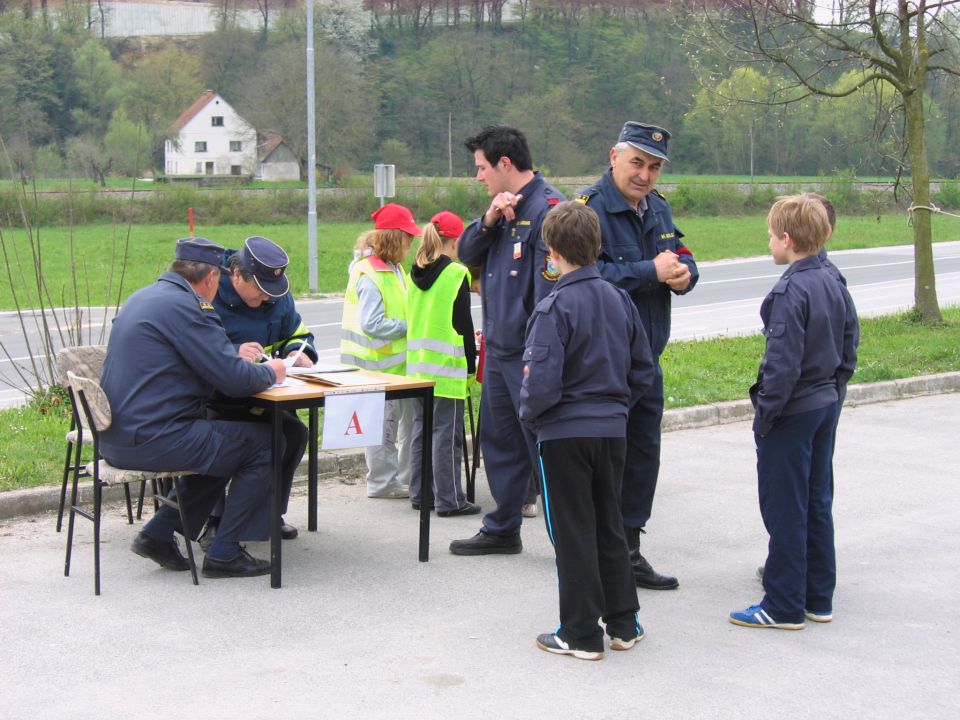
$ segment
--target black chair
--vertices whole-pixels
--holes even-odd
[[[148,480],[154,487],[156,501],[176,508],[180,515],[181,527],[187,528],[184,510],[179,500],[182,495],[182,481],[184,477],[197,474],[191,471],[149,471],[115,468],[101,458],[99,450],[100,434],[112,425],[112,415],[108,398],[97,381],[77,375],[69,370],[67,376],[68,386],[80,408],[78,419],[81,431],[88,433],[92,439],[94,460],[86,465],[86,471],[93,480],[93,498],[92,509],[83,508],[78,501],[78,484],[79,474],[75,473],[72,486],[64,574],[69,577],[75,520],[77,514],[92,521],[94,529],[95,594],[100,595],[100,537],[102,498],[102,488],[109,485],[139,483],[143,488]],[[185,531],[184,536],[193,583],[198,586],[198,577],[191,543]],[[172,481],[175,492],[172,498],[164,497],[157,493],[157,483],[167,480]]]

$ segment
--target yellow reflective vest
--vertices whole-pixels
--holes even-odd
[[[450,263],[441,272],[429,290],[424,291],[412,283],[408,287],[407,375],[413,377],[435,381],[434,395],[438,397],[462,399],[467,397],[468,366],[465,353],[463,336],[454,329],[452,323],[453,305],[465,278],[470,277],[466,267],[457,263]]]
[[[377,257],[367,257],[358,261],[353,265],[344,299],[340,349],[342,363],[354,365],[366,369],[401,375],[405,374],[406,350],[406,337],[393,340],[378,339],[367,335],[361,328],[357,284],[362,276],[368,277],[379,291],[383,300],[386,317],[407,320],[406,293],[390,265]],[[405,285],[410,286],[409,277],[402,266],[398,266],[403,276]]]

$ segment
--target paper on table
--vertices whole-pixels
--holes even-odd
[[[309,367],[290,367],[287,374],[298,375],[324,373],[331,373],[352,372],[359,369],[354,366],[345,365],[327,362],[328,363],[318,362]]]
[[[282,382],[273,384],[270,389],[286,387],[292,387],[301,386],[305,384],[302,380],[300,380],[289,376]]]

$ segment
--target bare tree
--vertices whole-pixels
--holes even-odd
[[[733,0],[719,4],[710,0],[685,0],[692,13],[683,24],[696,35],[696,47],[691,51],[705,69],[719,59],[729,65],[774,65],[784,69],[793,81],[780,88],[771,102],[790,103],[812,96],[846,97],[871,84],[890,83],[901,101],[902,127],[899,175],[909,174],[912,199],[915,269],[915,312],[923,322],[940,322],[941,318],[936,292],[931,237],[930,181],[926,138],[925,93],[929,76],[938,73],[960,75],[958,40],[960,0]],[[859,81],[841,89],[831,84],[840,72],[859,67]]]

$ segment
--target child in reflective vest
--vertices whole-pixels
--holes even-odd
[[[435,381],[433,412],[432,458],[434,499],[438,517],[478,514],[481,507],[467,500],[462,487],[460,469],[464,428],[464,403],[475,371],[476,342],[470,307],[471,276],[466,267],[456,261],[458,240],[464,229],[463,221],[453,212],[443,211],[436,214],[424,228],[408,288],[407,359],[407,375]],[[416,401],[411,447],[410,499],[415,510],[420,508],[421,436],[423,429],[423,407]]]
[[[361,235],[357,243],[357,256],[351,265],[348,285],[344,298],[341,334],[341,362],[376,371],[404,375],[406,369],[407,297],[408,275],[400,264],[409,252],[413,238],[421,232],[408,208],[394,203],[388,203],[372,214],[376,228]],[[409,496],[409,440],[414,400],[387,400],[384,413],[383,445],[365,448],[368,498],[405,498]]]

